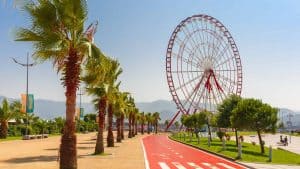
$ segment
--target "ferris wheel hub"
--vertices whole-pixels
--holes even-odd
[[[204,71],[208,71],[212,70],[213,66],[213,62],[212,61],[209,57],[205,57],[204,61],[201,62],[201,64],[204,69]]]

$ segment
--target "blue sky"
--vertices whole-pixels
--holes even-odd
[[[124,70],[121,78],[123,90],[131,92],[137,101],[153,101],[159,99],[171,100],[165,74],[165,56],[168,40],[173,30],[180,21],[191,15],[205,13],[218,19],[229,29],[239,49],[242,61],[244,77],[242,95],[246,97],[253,97],[258,98],[277,107],[284,107],[300,111],[300,86],[300,69],[299,65],[300,61],[300,1],[294,0],[254,0],[250,1],[230,0],[225,1],[213,0],[126,0],[111,0],[107,1],[101,0],[88,0],[89,17],[87,24],[98,19],[100,23],[95,41],[107,55],[118,58]],[[28,19],[23,12],[12,7],[11,2],[0,3],[0,65],[0,94],[8,97],[19,98],[21,93],[25,91],[25,70],[12,62],[10,56],[25,61],[26,52],[32,53],[31,44],[13,41],[13,30],[19,26],[26,26]],[[60,78],[52,68],[52,64],[48,62],[36,66],[30,70],[30,92],[35,94],[36,98],[55,100],[64,100],[64,90],[61,85]],[[84,96],[83,100],[88,102],[89,98]]]

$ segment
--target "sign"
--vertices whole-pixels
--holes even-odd
[[[34,95],[32,94],[28,94],[28,102],[27,99],[26,94],[21,94],[21,104],[22,104],[21,108],[21,112],[26,113],[33,113],[34,111]]]

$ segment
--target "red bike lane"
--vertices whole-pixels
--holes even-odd
[[[209,153],[199,150],[171,140],[165,135],[152,135],[142,139],[145,157],[146,169],[245,169],[246,167],[240,165]]]

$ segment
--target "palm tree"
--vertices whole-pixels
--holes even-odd
[[[134,134],[135,135],[139,134],[138,133],[138,122],[140,122],[140,119],[141,117],[138,109],[136,107],[135,114],[135,120],[134,127],[135,125],[134,129],[135,127]]]
[[[135,108],[134,99],[133,97],[129,97],[128,104],[128,123],[129,129],[128,134],[128,138],[132,138],[133,137],[132,133],[134,132],[132,132],[133,128],[132,124],[133,120],[134,110]]]
[[[140,117],[141,130],[141,134],[144,134],[144,124],[146,119],[145,116],[144,112],[141,112]]]
[[[152,117],[151,113],[147,113],[146,115],[147,127],[147,133],[150,134],[151,129]]]
[[[108,81],[108,127],[107,146],[110,147],[114,147],[114,141],[112,129],[113,121],[113,114],[114,110],[113,109],[116,102],[117,92],[118,94],[119,90],[120,82],[116,83],[120,74],[122,73],[122,69],[120,67],[120,63],[116,60],[111,59],[111,67],[109,70],[108,74],[111,75],[108,77],[110,77]]]
[[[127,97],[129,93],[125,92],[120,92],[115,96],[117,96],[116,100],[115,109],[115,115],[117,119],[116,118],[117,132],[117,142],[121,142],[121,140],[125,138],[124,137],[123,130],[124,130],[123,126],[124,120],[124,116],[127,104]],[[123,138],[122,138],[122,134],[123,134]]]
[[[24,5],[24,10],[29,14],[30,24],[29,28],[19,28],[16,34],[16,41],[28,41],[33,43],[34,51],[34,58],[41,61],[51,60],[59,73],[62,72],[62,76],[63,84],[66,89],[66,121],[61,139],[60,152],[60,169],[72,169],[77,168],[77,153],[76,146],[75,123],[76,90],[79,86],[81,65],[86,59],[87,56],[99,55],[100,52],[96,46],[92,43],[87,31],[84,30],[84,25],[87,18],[87,5],[85,0],[66,0],[62,1],[58,0],[45,0],[41,1],[30,1]]]
[[[158,121],[162,119],[160,119],[160,114],[157,112],[156,112],[152,114],[153,118],[153,122],[155,130],[156,135],[158,131]]]
[[[16,101],[10,104],[9,103],[5,98],[2,102],[2,106],[0,108],[0,125],[1,123],[0,130],[0,138],[2,139],[7,137],[8,131],[8,121],[16,117],[20,112],[21,106],[20,102],[18,102]]]
[[[95,106],[95,108],[98,112],[98,131],[96,144],[95,149],[95,154],[99,154],[104,153],[104,142],[103,137],[105,118],[105,113],[107,105],[108,85],[107,81],[110,79],[109,70],[111,67],[111,60],[103,55],[101,55],[98,57],[90,58],[85,66],[85,70],[84,74],[82,78],[86,85],[86,89],[87,93],[93,97],[93,102]]]

